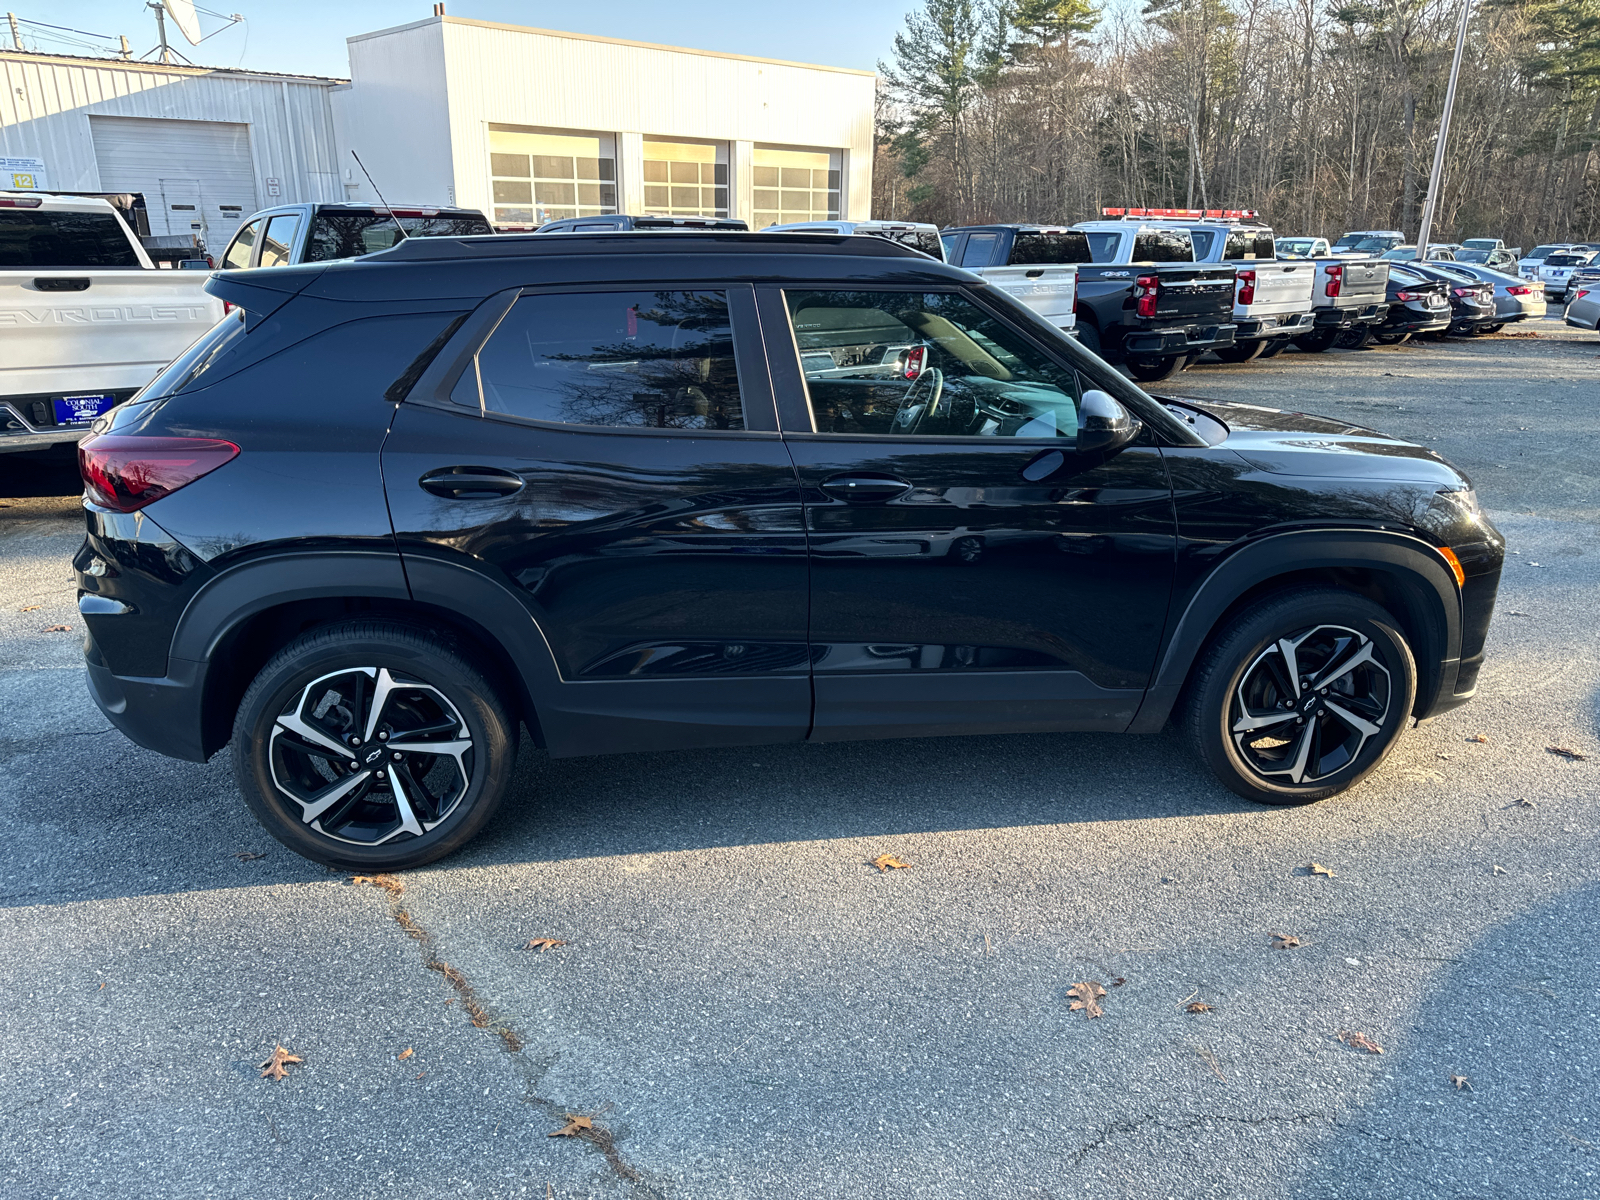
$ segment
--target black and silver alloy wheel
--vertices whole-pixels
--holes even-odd
[[[433,861],[462,846],[488,821],[508,789],[515,758],[517,726],[485,674],[453,642],[413,626],[386,620],[365,620],[313,629],[278,651],[262,669],[242,699],[233,728],[234,771],[249,808],[269,833],[299,854],[335,867],[371,871],[400,869]]]
[[[1373,640],[1356,630],[1335,625],[1321,625],[1294,636],[1280,639],[1259,654],[1246,669],[1235,690],[1230,716],[1231,736],[1242,760],[1256,773],[1268,779],[1285,778],[1292,784],[1311,784],[1333,776],[1356,760],[1369,739],[1380,734],[1390,714],[1391,674],[1374,655]]]
[[[1196,749],[1221,782],[1242,796],[1268,804],[1298,804],[1323,799],[1353,786],[1378,766],[1402,732],[1414,703],[1417,683],[1415,662],[1401,626],[1387,610],[1362,595],[1331,587],[1302,587],[1270,595],[1234,617],[1217,632],[1194,666],[1180,719]]]
[[[473,769],[473,741],[457,710],[437,688],[381,667],[367,666],[330,673],[308,683],[273,726],[268,760],[276,788],[299,806],[302,821],[321,834],[358,845],[373,846],[406,836],[419,838],[445,821],[467,792]]]

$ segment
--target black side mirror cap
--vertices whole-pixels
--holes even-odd
[[[1078,453],[1109,454],[1121,449],[1138,436],[1143,424],[1128,412],[1123,405],[1107,392],[1092,388],[1082,394],[1078,407],[1078,427],[1076,446]]]

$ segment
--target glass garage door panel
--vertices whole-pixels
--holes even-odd
[[[643,144],[643,184],[644,212],[649,215],[723,217],[729,216],[728,152],[727,143],[670,141],[657,138],[645,138]]]
[[[770,225],[840,218],[841,151],[799,150],[756,146],[753,151],[753,227],[759,229]]]
[[[617,213],[615,140],[608,135],[552,133],[491,126],[489,131],[491,180],[495,225],[532,225],[558,219]]]

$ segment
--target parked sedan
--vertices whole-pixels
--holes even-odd
[[[1441,280],[1424,277],[1417,268],[1397,264],[1391,268],[1388,286],[1389,309],[1382,323],[1373,327],[1373,339],[1383,344],[1397,345],[1409,340],[1414,334],[1445,331],[1451,326],[1452,316],[1448,285]]]
[[[1423,264],[1414,268],[1419,275],[1444,282],[1448,286],[1451,309],[1451,322],[1448,332],[1460,335],[1467,335],[1485,331],[1490,326],[1498,327],[1493,285],[1456,269],[1455,264]]]
[[[1381,254],[1382,259],[1394,261],[1416,261],[1417,247],[1413,244],[1403,244],[1395,246]],[[1454,261],[1456,254],[1455,244],[1429,243],[1427,259],[1431,261]]]
[[[1547,307],[1543,283],[1525,280],[1481,265],[1458,262],[1442,268],[1493,285],[1497,323],[1482,328],[1478,332],[1495,332],[1505,324],[1546,315]]]
[[[1464,245],[1462,249],[1455,252],[1455,262],[1481,265],[1497,271],[1517,271],[1518,262],[1515,252],[1502,248],[1480,248]]]

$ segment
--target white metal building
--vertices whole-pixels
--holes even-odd
[[[343,200],[329,93],[344,80],[0,50],[0,164],[0,187],[12,187],[16,175],[37,187],[79,191],[136,192],[144,194],[153,235],[194,233],[218,252],[244,216],[269,205],[294,201]]]
[[[348,39],[352,82],[332,94],[340,146],[356,149],[391,202],[452,203],[484,210],[499,225],[528,225],[546,219],[613,212],[741,217],[757,228],[773,223],[827,218],[866,219],[870,210],[875,76],[870,72],[799,64],[448,17],[433,18]],[[343,178],[353,198],[375,199],[345,152]]]

